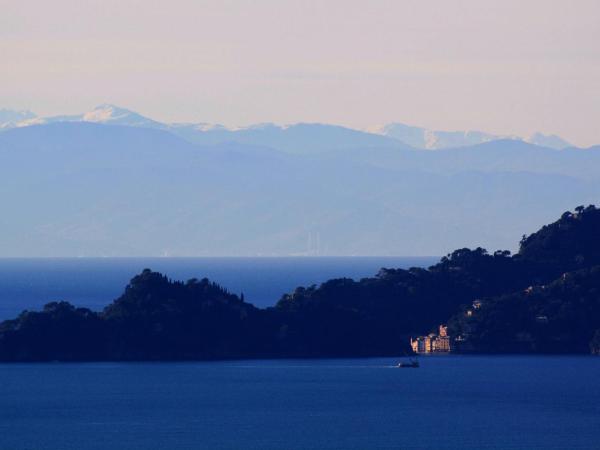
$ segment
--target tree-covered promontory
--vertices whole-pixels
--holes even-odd
[[[358,280],[334,279],[317,286],[301,287],[283,296],[273,308],[259,309],[207,279],[179,282],[147,269],[133,278],[121,296],[99,313],[65,302],[54,302],[37,312],[25,311],[15,319],[0,323],[0,361],[158,360],[189,360],[239,358],[368,356],[398,355],[409,351],[409,337],[430,332],[441,323],[449,322],[452,339],[460,336],[463,351],[488,352],[600,352],[600,210],[590,205],[564,214],[559,220],[522,239],[519,252],[512,256],[506,251],[488,252],[482,248],[455,250],[430,268],[382,269],[374,277]],[[482,305],[475,310],[471,306],[476,299]]]
[[[122,296],[106,307],[100,315],[107,328],[107,354],[116,359],[130,359],[141,360],[237,358],[250,354],[261,346],[261,328],[262,312],[208,279],[192,279],[184,283],[171,280],[160,274],[147,269],[132,279]]]
[[[572,272],[566,272],[558,279],[548,284],[532,286],[514,293],[482,300],[479,308],[467,314],[461,312],[449,321],[453,335],[465,337],[463,351],[490,353],[583,353],[597,351],[600,326],[600,266],[593,267]]]
[[[565,212],[559,220],[543,227],[538,232],[522,238],[519,253],[514,257],[531,270],[530,285],[518,291],[507,290],[505,294],[480,299],[482,304],[477,310],[467,307],[450,319],[451,334],[465,339],[461,351],[481,352],[522,353],[541,352],[545,353],[600,352],[600,226],[600,208],[578,206],[574,212]]]
[[[243,301],[220,286],[205,279],[192,279],[184,283],[171,280],[159,273],[146,269],[130,281],[123,294],[100,313],[75,307],[66,302],[50,303],[40,312],[24,312],[16,319],[3,322],[0,326],[0,360],[181,360],[253,357],[260,356],[267,340],[264,324],[265,312]]]
[[[600,264],[600,210],[593,205],[586,206],[578,206],[574,212],[564,212],[560,219],[553,223],[542,227],[539,231],[528,236],[522,236],[518,257],[535,267],[536,272],[540,273],[547,277]]]

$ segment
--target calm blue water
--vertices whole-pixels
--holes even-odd
[[[130,279],[145,268],[162,272],[174,279],[183,280],[206,277],[221,284],[235,293],[243,292],[246,300],[258,306],[272,306],[282,295],[301,285],[317,284],[331,278],[340,277],[360,278],[374,275],[381,267],[393,267],[428,266],[440,259],[436,257],[350,257],[291,258],[100,258],[0,259],[0,320],[14,317],[24,309],[37,309],[49,301],[67,300],[80,306],[100,309],[120,295]]]
[[[222,449],[478,449],[600,449],[600,357],[479,357],[449,356],[422,358],[420,369],[396,369],[394,359],[213,362],[209,363],[97,364],[0,364],[0,448],[9,450]]]

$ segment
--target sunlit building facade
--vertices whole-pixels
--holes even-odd
[[[414,353],[447,353],[451,351],[450,338],[447,333],[447,327],[443,325],[439,325],[439,334],[432,333],[426,336],[421,336],[414,339],[411,338],[411,346]]]

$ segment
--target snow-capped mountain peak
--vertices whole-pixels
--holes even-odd
[[[81,117],[81,121],[106,124],[121,125],[156,128],[166,128],[166,125],[155,121],[130,110],[110,104],[103,104],[96,107],[92,110],[83,114]]]
[[[401,123],[391,123],[381,126],[371,127],[363,131],[331,125],[315,123],[299,123],[288,125],[282,125],[271,123],[261,123],[239,127],[232,127],[204,122],[196,123],[162,123],[151,119],[131,110],[106,103],[97,106],[91,110],[82,114],[45,117],[39,117],[29,111],[20,111],[0,109],[0,131],[12,128],[63,122],[86,122],[110,125],[118,125],[166,130],[192,142],[211,145],[219,142],[234,141],[276,147],[280,146],[294,148],[322,147],[328,149],[361,145],[376,146],[385,146],[398,142],[417,149],[434,150],[476,145],[497,140],[518,140],[549,148],[560,149],[572,147],[570,143],[555,135],[545,135],[539,132],[526,139],[511,135],[498,135],[474,130],[470,131],[443,131],[408,125]]]
[[[560,137],[556,135],[551,134],[547,135],[537,132],[525,140],[532,144],[551,148],[561,150],[566,148],[573,147],[573,145]]]
[[[92,122],[106,122],[116,120],[121,120],[124,118],[137,114],[132,112],[132,111],[109,104],[103,104],[96,107],[92,110],[83,114],[82,117],[83,121]]]
[[[35,119],[37,116],[30,111],[26,110],[22,110],[0,109],[0,128],[11,128],[16,126],[21,122]]]
[[[538,133],[526,139],[513,135],[497,135],[485,132],[475,130],[461,131],[446,131],[432,130],[420,127],[412,126],[401,123],[390,123],[385,125],[372,127],[367,131],[396,139],[417,149],[435,150],[475,145],[497,140],[519,140],[550,148],[559,149],[570,147],[572,145],[560,137],[553,135],[545,135]]]

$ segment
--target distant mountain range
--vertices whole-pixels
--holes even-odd
[[[391,138],[327,125],[266,126],[224,131],[219,127],[192,125],[164,125],[115,107],[103,107],[81,116],[56,119],[24,119],[30,126],[13,127],[0,132],[0,201],[4,208],[0,221],[0,256],[115,256],[160,255],[170,256],[263,255],[439,255],[468,244],[507,249],[520,239],[520,232],[547,221],[575,204],[597,203],[600,196],[600,148],[559,151],[518,140],[496,140],[469,147],[422,152]]]
[[[90,111],[85,113],[74,115],[64,115],[44,117],[39,117],[30,111],[14,111],[6,109],[0,110],[0,128],[7,129],[24,127],[34,125],[41,125],[60,122],[83,122],[98,123],[112,125],[120,125],[136,127],[167,129],[168,125],[162,124],[147,118],[135,112],[109,104],[102,104]]]
[[[396,139],[415,148],[433,150],[461,147],[475,145],[498,140],[518,140],[545,147],[556,149],[562,149],[573,147],[573,145],[556,135],[545,135],[541,133],[536,133],[528,138],[523,138],[516,136],[505,136],[495,135],[479,131],[436,131],[414,126],[410,126],[400,123],[393,123],[378,127],[374,127],[370,129],[371,132]]]
[[[36,118],[35,114],[29,111],[19,111],[7,109],[0,109],[0,129],[7,129],[16,127],[26,123],[29,120]]]
[[[528,138],[495,135],[479,131],[438,131],[397,123],[371,128],[365,131],[327,124],[311,124],[303,123],[283,126],[270,123],[253,125],[248,127],[230,128],[220,125],[204,123],[163,123],[150,119],[132,111],[109,104],[103,104],[86,113],[67,116],[39,117],[29,111],[0,110],[0,130],[59,122],[85,122],[159,129],[169,131],[193,143],[211,145],[229,142],[272,147],[284,151],[295,153],[310,153],[349,148],[381,147],[402,148],[409,146],[416,149],[436,150],[469,146],[493,141],[510,139],[523,141],[536,145],[556,149],[564,149],[574,146],[558,136],[537,133]]]

